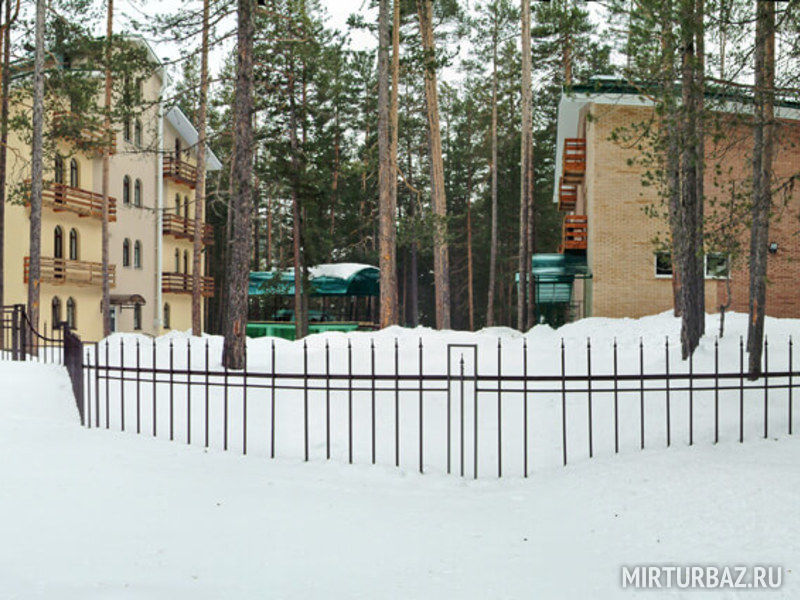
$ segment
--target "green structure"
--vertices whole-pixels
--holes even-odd
[[[348,332],[372,327],[371,299],[379,296],[379,269],[373,266],[355,263],[340,263],[319,265],[309,268],[310,297],[321,298],[322,310],[309,310],[309,333],[336,331]],[[267,297],[278,298],[294,297],[294,269],[280,271],[250,272],[249,293],[251,298]],[[248,322],[246,332],[249,337],[261,337],[270,336],[295,340],[294,311],[286,308],[275,311],[270,320]],[[326,306],[338,306],[340,310],[348,310],[351,317],[358,313],[359,298],[367,308],[368,320],[337,320],[326,312]]]
[[[557,253],[550,254],[535,254],[532,259],[532,274],[535,284],[536,317],[538,322],[543,321],[556,326],[564,323],[569,317],[570,309],[574,305],[573,298],[574,283],[576,279],[590,279],[591,277],[585,254]]]

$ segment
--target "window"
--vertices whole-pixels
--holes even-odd
[[[131,140],[131,123],[129,118],[126,118],[123,124],[123,134],[124,140],[130,142]]]
[[[671,252],[655,252],[655,273],[656,277],[671,277],[673,272],[671,258]]]
[[[71,296],[66,303],[66,318],[67,324],[71,329],[75,329],[77,324],[76,319],[76,302]]]
[[[130,241],[127,237],[123,243],[123,252],[122,257],[123,267],[130,267]]]
[[[163,310],[163,326],[168,329],[171,328],[170,321],[170,307],[169,303],[165,303]]]
[[[722,279],[729,277],[729,267],[727,255],[722,253],[709,253],[705,255],[705,275],[707,278]]]
[[[180,254],[178,249],[175,249],[174,254],[175,273],[179,273],[180,271]]]
[[[78,233],[76,229],[72,228],[69,235],[69,260],[78,260],[79,258],[78,237]]]
[[[61,321],[61,301],[57,296],[52,298],[51,308],[52,328],[55,329]]]
[[[111,306],[109,311],[110,329],[112,333],[117,331],[116,320],[117,312],[115,306]]]
[[[188,220],[189,218],[189,201],[188,196],[184,196],[184,218]]]
[[[135,145],[141,147],[142,145],[142,124],[140,120],[136,119],[134,126],[134,141]]]
[[[180,162],[181,158],[181,143],[179,138],[175,138],[175,160]]]
[[[63,259],[63,231],[60,226],[56,226],[54,233],[54,247],[53,254],[54,258],[59,259]]]
[[[123,205],[130,205],[131,200],[130,179],[129,175],[125,175],[123,179]]]
[[[75,188],[79,187],[79,173],[77,160],[73,158],[70,162],[70,186]]]
[[[64,183],[64,169],[63,158],[58,155],[55,157],[54,172],[54,179],[55,183],[62,184]]]
[[[141,180],[137,178],[134,185],[134,206],[138,207],[142,207],[142,184]]]
[[[142,323],[142,312],[140,304],[134,304],[133,321],[133,326],[134,330],[141,330],[142,328],[141,321]]]
[[[183,270],[184,274],[188,274],[188,251],[184,250],[183,257]]]
[[[134,268],[142,268],[141,254],[142,256],[142,246],[141,241],[137,240],[134,245]]]
[[[181,208],[181,204],[180,195],[176,193],[175,200],[175,214],[180,217]]]

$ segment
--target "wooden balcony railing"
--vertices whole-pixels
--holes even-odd
[[[45,184],[42,195],[42,205],[50,208],[55,212],[65,211],[74,213],[82,217],[102,219],[103,198],[101,194],[78,188],[73,187],[60,183],[51,182]],[[109,196],[109,221],[114,223],[117,219],[116,206],[116,199]],[[29,194],[31,181],[26,179],[25,183]],[[28,198],[26,203],[30,203]]]
[[[564,143],[563,166],[563,176],[565,181],[569,183],[579,183],[583,180],[586,170],[586,141],[582,138],[567,138]]]
[[[163,220],[162,231],[163,235],[170,235],[176,238],[193,240],[195,232],[195,223],[193,219],[187,219],[178,215],[172,214],[165,214]],[[202,233],[203,243],[207,245],[213,244],[213,229],[211,225],[204,223],[202,225]]]
[[[104,130],[102,126],[93,124],[81,127],[81,118],[70,111],[54,112],[53,120],[54,133],[60,137],[72,140],[78,149],[94,155],[101,154],[104,143],[108,144],[110,154],[116,154],[116,132]]]
[[[174,155],[170,154],[166,154],[163,159],[163,171],[164,177],[188,186],[193,189],[196,185],[197,169],[193,166],[184,160],[176,159]]]
[[[41,280],[48,283],[80,285],[85,286],[102,286],[102,263],[77,260],[71,260],[48,257],[40,257],[40,266]],[[25,256],[24,261],[24,283],[28,283],[30,264],[30,256]],[[111,288],[115,286],[115,265],[111,264],[109,268],[109,279]]]
[[[568,212],[574,210],[576,206],[578,194],[578,184],[566,182],[562,176],[559,183],[559,211]]]
[[[183,293],[192,294],[193,275],[189,274],[169,272],[164,272],[162,275],[162,292],[167,293]],[[214,295],[214,281],[212,277],[204,276],[201,279],[201,295],[204,297],[210,297]]]
[[[588,234],[588,219],[586,215],[566,215],[563,223],[562,251],[569,250],[574,250],[585,251],[587,248]]]

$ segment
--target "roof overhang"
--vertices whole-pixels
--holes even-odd
[[[179,107],[173,106],[166,113],[165,118],[176,131],[181,138],[191,147],[196,149],[199,139],[199,134],[192,123]],[[217,171],[222,168],[222,164],[210,148],[206,145],[207,155],[207,164],[206,166],[208,171]]]
[[[112,306],[131,307],[145,305],[146,301],[142,295],[138,294],[112,294],[110,297],[110,303]]]

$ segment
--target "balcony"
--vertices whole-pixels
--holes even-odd
[[[52,182],[44,184],[42,195],[42,205],[51,209],[55,212],[71,212],[82,217],[102,219],[103,198],[101,194],[59,183]],[[117,219],[116,212],[116,199],[109,195],[109,221],[114,223]],[[29,195],[30,191],[31,180],[25,180]],[[29,197],[26,202],[29,206]]]
[[[56,284],[67,284],[83,286],[95,286],[100,287],[102,283],[102,263],[94,262],[47,257],[40,257],[40,265],[41,281]],[[30,264],[30,256],[25,256],[24,261],[24,283],[28,284]],[[111,288],[115,286],[115,265],[111,264],[109,268],[109,280]]]
[[[163,176],[177,183],[186,185],[194,190],[197,176],[197,169],[187,162],[170,154],[166,154],[163,159]]]
[[[566,215],[564,219],[561,252],[574,251],[585,252],[587,248],[588,232],[588,219],[586,215]]]
[[[162,292],[167,293],[176,293],[191,294],[192,290],[193,276],[190,274],[170,272],[164,272],[162,275]],[[206,276],[200,277],[201,291],[202,297],[210,297],[214,295],[214,283],[213,278]]]
[[[586,170],[586,141],[582,138],[567,138],[564,143],[563,164],[563,180],[565,183],[578,184],[582,182],[584,178]]]
[[[576,208],[578,193],[578,185],[574,183],[567,183],[562,176],[559,183],[559,211],[568,212],[573,210]]]
[[[195,223],[193,219],[187,219],[175,214],[165,214],[163,220],[162,231],[163,235],[170,235],[178,239],[184,239],[193,240],[195,232]],[[213,229],[211,225],[204,223],[202,225],[202,240],[205,245],[209,245],[213,244]]]
[[[53,113],[53,129],[56,136],[72,141],[77,149],[92,155],[101,155],[104,143],[108,144],[110,154],[116,154],[116,133],[112,131],[105,131],[103,125],[93,123],[87,126],[82,127],[81,118],[77,115],[68,111]]]

